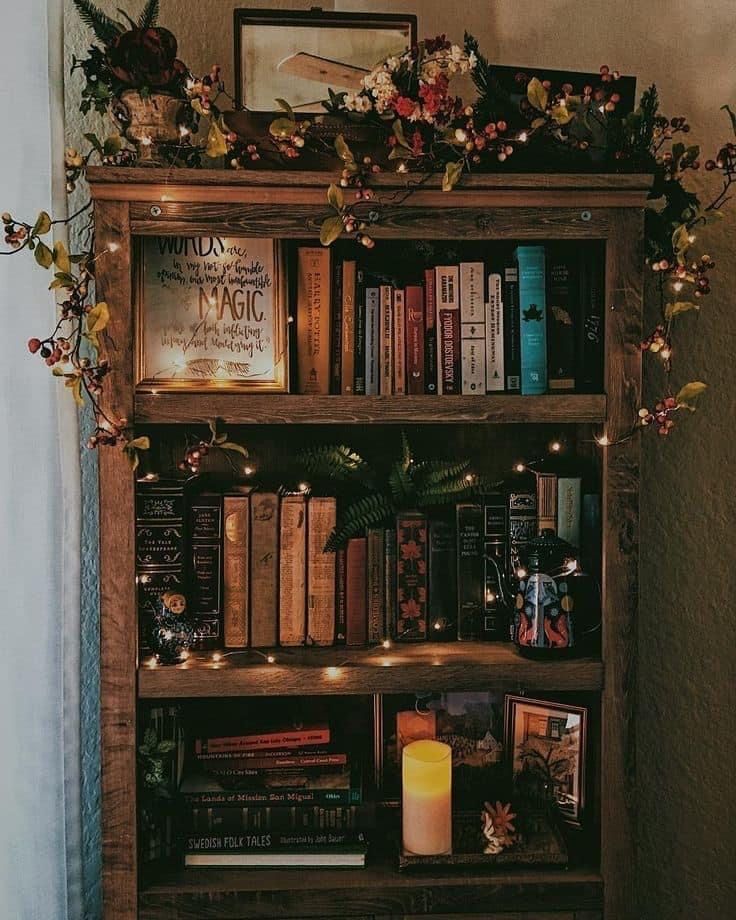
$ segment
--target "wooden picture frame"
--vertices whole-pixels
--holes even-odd
[[[519,768],[520,761],[525,760],[531,772],[535,772],[535,763],[539,755],[557,763],[559,772],[565,769],[560,756],[555,757],[555,746],[564,747],[567,735],[571,740],[567,757],[568,764],[572,759],[572,769],[566,773],[558,772],[558,782],[552,783],[555,787],[555,798],[560,814],[565,822],[575,827],[581,827],[586,800],[587,712],[586,707],[528,698],[524,696],[506,695],[504,713],[506,757],[511,767],[514,782],[523,770]],[[545,728],[543,733],[530,731],[534,726]],[[531,745],[526,744],[532,736],[536,742]],[[523,727],[518,723],[522,717],[525,721]],[[527,745],[527,752],[522,751],[522,745]]]
[[[402,52],[417,41],[417,16],[409,14],[336,12],[317,9],[299,11],[239,8],[234,10],[235,96],[236,104],[254,112],[272,111],[279,107],[275,99],[284,98],[298,115],[326,113],[320,101],[328,97],[327,88],[337,91],[358,91],[360,77],[385,57]],[[259,30],[257,45],[247,42],[247,29]],[[340,50],[340,41],[350,45]],[[329,30],[322,36],[319,30]]]
[[[187,237],[164,235],[140,237],[136,242],[136,389],[146,392],[172,390],[194,392],[217,390],[288,393],[288,298],[283,244],[277,239],[256,237]]]

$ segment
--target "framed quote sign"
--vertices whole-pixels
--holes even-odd
[[[288,391],[287,316],[286,291],[282,250],[277,240],[263,238],[150,236],[139,240],[139,271],[137,317],[138,366],[137,381],[140,389],[206,390],[211,388],[284,392]]]

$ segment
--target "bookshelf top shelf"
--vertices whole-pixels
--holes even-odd
[[[457,424],[480,423],[603,423],[606,418],[607,403],[605,394],[563,394],[536,396],[498,395],[476,396],[305,396],[282,394],[243,394],[214,390],[197,393],[188,393],[175,390],[136,393],[135,419],[137,423],[164,424],[206,422],[208,418],[219,417],[231,424]]]
[[[477,642],[445,643],[395,643],[389,648],[280,648],[272,650],[273,664],[266,661],[269,650],[222,653],[219,661],[213,661],[212,654],[193,655],[184,665],[151,667],[145,659],[139,669],[138,687],[141,698],[200,698],[250,696],[275,696],[394,693],[441,689],[445,687],[465,691],[488,688],[518,692],[524,690],[575,691],[599,691],[603,684],[603,663],[590,657],[560,661],[534,661],[521,658],[510,644]]]

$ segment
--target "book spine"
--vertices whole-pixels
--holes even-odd
[[[376,287],[368,287],[366,291],[365,346],[365,395],[379,395],[379,355],[381,336],[380,290]]]
[[[486,387],[486,350],[485,346],[486,328],[484,286],[484,267],[482,262],[463,262],[459,268],[460,318],[461,322],[461,393],[466,394],[484,394]]]
[[[394,372],[393,379],[393,392],[398,395],[405,395],[407,391],[406,354],[406,314],[405,293],[404,289],[394,289],[394,316],[393,359]]]
[[[330,393],[339,395],[341,391],[341,385],[343,314],[343,264],[339,261],[334,267],[333,272],[331,298],[331,334],[330,349],[331,353],[330,364]]]
[[[232,750],[209,750],[209,739],[196,739],[194,756],[197,763],[207,769],[209,764],[220,761],[245,765],[254,765],[264,768],[282,769],[287,766],[299,766],[302,760],[306,766],[315,765],[305,762],[319,758],[342,758],[338,761],[329,761],[333,763],[347,763],[347,755],[340,752],[316,752],[305,746],[284,748],[248,748]],[[217,739],[216,747],[225,746],[234,739]],[[324,731],[320,728],[318,737],[324,737]],[[235,744],[243,744],[242,740],[235,739]],[[310,737],[316,733],[310,731]]]
[[[279,581],[279,643],[283,646],[302,646],[306,639],[306,497],[302,495],[287,495],[282,498],[280,512]]]
[[[545,251],[543,246],[519,246],[516,250],[516,256],[519,268],[519,306],[521,337],[521,391],[523,395],[538,395],[547,392],[546,286],[545,265]]]
[[[356,261],[345,260],[342,264],[342,324],[341,347],[341,367],[339,392],[343,395],[353,395],[355,388],[356,347],[355,335],[356,325]]]
[[[268,805],[272,806],[295,805],[343,805],[362,804],[362,788],[336,789],[318,789],[310,790],[299,788],[292,789],[266,790],[233,790],[190,792],[183,792],[182,797],[189,805]]]
[[[426,516],[417,512],[408,512],[397,515],[396,523],[397,571],[396,585],[397,593],[397,621],[396,638],[415,640],[427,639],[427,550],[428,526]]]
[[[508,493],[509,522],[509,538],[510,566],[512,571],[519,566],[521,556],[526,546],[537,534],[537,499],[536,492],[524,490],[515,490]]]
[[[188,835],[184,842],[185,853],[241,853],[254,852],[305,851],[355,846],[365,843],[367,837],[363,831],[350,830],[335,832],[273,832],[269,831],[253,834],[197,835]]]
[[[384,627],[385,608],[384,597],[385,582],[383,569],[385,548],[384,541],[384,532],[382,528],[368,528],[367,535],[367,639],[369,644],[378,644],[385,638]]]
[[[143,482],[136,483],[136,571],[137,597],[141,647],[148,647],[150,642],[149,635],[154,614],[160,606],[161,595],[170,591],[185,594],[185,539],[184,512],[185,504],[183,483],[174,481]]]
[[[276,645],[278,637],[277,618],[278,578],[278,496],[273,493],[256,493],[251,496],[251,645],[255,647],[271,647]]]
[[[195,755],[226,753],[230,755],[244,751],[257,751],[260,757],[262,751],[269,749],[278,751],[315,745],[328,744],[330,740],[330,731],[328,726],[319,725],[310,728],[271,732],[246,735],[204,738],[195,740]]]
[[[354,319],[354,395],[366,395],[366,363],[367,359],[366,344],[367,318],[366,298],[367,294],[364,275],[363,271],[356,268],[356,285],[354,302],[355,306]]]
[[[424,302],[425,334],[425,392],[429,395],[436,395],[438,391],[438,344],[437,329],[435,269],[427,269],[425,273]]]
[[[456,513],[457,551],[457,639],[462,640],[477,640],[483,638],[483,596],[484,592],[483,549],[483,514],[481,505],[474,503],[457,504]]]
[[[581,310],[583,321],[580,326],[578,365],[579,369],[579,389],[584,392],[601,392],[603,388],[603,364],[605,274],[603,253],[598,245],[585,248],[581,262],[580,282]]]
[[[486,393],[503,392],[506,386],[504,343],[504,307],[502,299],[502,282],[501,275],[497,273],[491,273],[488,277],[488,299],[486,317]]]
[[[394,329],[393,306],[393,288],[389,285],[380,285],[380,337],[379,360],[379,391],[381,395],[391,395],[393,391],[394,365]]]
[[[346,555],[344,547],[336,550],[336,597],[335,602],[336,608],[335,645],[345,646],[346,642],[347,614],[346,606],[347,600],[347,594]]]
[[[218,645],[221,635],[222,589],[222,495],[204,493],[192,497],[189,512],[190,549],[194,620],[201,648]]]
[[[347,754],[341,753],[293,755],[281,754],[277,757],[261,756],[267,752],[258,752],[259,756],[247,758],[240,754],[230,755],[209,759],[205,756],[196,758],[197,765],[206,772],[218,775],[258,776],[286,770],[301,770],[345,766],[348,762]]]
[[[330,365],[331,317],[331,304],[330,251],[322,246],[298,249],[297,298],[297,349],[298,391],[302,394],[328,394],[330,390],[331,369]]]
[[[223,629],[225,646],[230,648],[247,647],[249,637],[249,563],[250,497],[246,495],[226,495],[223,499],[224,531],[223,556]]]
[[[572,247],[551,247],[549,254],[547,319],[548,327],[548,365],[549,389],[559,391],[574,390],[576,384],[575,375],[575,352],[576,340],[575,319],[579,314],[577,301],[579,294],[579,283],[577,277],[577,261]]]
[[[504,281],[502,291],[504,335],[504,356],[505,386],[506,392],[518,394],[521,392],[521,319],[519,309],[519,292],[518,267],[515,263],[506,266],[504,270]]]
[[[490,493],[484,497],[483,508],[484,542],[484,588],[483,637],[488,640],[495,641],[507,639],[509,634],[509,612],[503,596],[504,575],[508,570],[509,563],[508,536],[508,510],[506,496],[501,493]]]
[[[435,288],[438,346],[438,394],[443,395],[458,395],[461,386],[460,373],[461,358],[460,353],[459,266],[438,266],[435,271],[436,284]]]
[[[429,524],[428,579],[428,639],[438,641],[445,641],[457,638],[456,548],[455,529],[452,523],[443,519],[432,519]]]
[[[313,497],[308,502],[307,559],[307,632],[309,644],[324,646],[333,645],[335,636],[335,553],[326,552],[324,548],[335,527],[336,521],[336,499],[332,497]]]
[[[350,646],[366,645],[368,628],[367,615],[367,540],[364,536],[348,540],[346,552],[346,580],[347,584],[346,613],[346,643]]]
[[[601,572],[601,545],[602,531],[601,496],[596,493],[585,493],[582,499],[581,537],[580,544],[582,548],[582,561],[584,570],[590,572],[600,580]]]
[[[384,635],[388,638],[395,638],[397,626],[396,617],[396,531],[387,527],[384,531],[384,590],[385,608]]]
[[[553,473],[538,473],[537,478],[537,532],[541,534],[545,530],[557,531],[557,476]]]
[[[557,510],[557,536],[579,549],[581,545],[581,493],[582,481],[580,477],[560,477],[558,481]]]
[[[411,395],[423,395],[425,391],[425,328],[424,305],[424,292],[422,287],[418,285],[410,285],[405,290],[406,332],[406,379],[407,392]]]
[[[242,807],[222,806],[203,807],[195,806],[188,809],[188,824],[193,832],[221,832],[226,830],[237,832],[254,829],[312,829],[316,830],[329,829],[357,829],[364,830],[375,825],[375,807],[369,804],[342,806],[338,805],[316,806],[303,805],[298,807],[290,806],[271,807],[255,805]]]

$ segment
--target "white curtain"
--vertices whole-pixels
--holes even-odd
[[[76,411],[38,357],[26,352],[27,338],[47,335],[53,327],[55,307],[47,287],[50,279],[27,252],[0,257],[0,366],[2,373],[0,409],[0,639],[0,917],[16,920],[81,920],[79,785],[79,554],[80,511],[78,441]],[[0,89],[0,209],[32,220],[41,208],[63,215],[63,140],[62,25],[60,0],[24,0],[3,3],[2,79]]]

